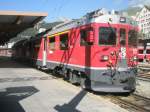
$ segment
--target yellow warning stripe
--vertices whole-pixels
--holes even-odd
[[[66,31],[61,32],[48,36],[49,38],[63,34],[68,33],[70,31],[68,30]]]

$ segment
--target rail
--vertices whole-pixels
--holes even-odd
[[[150,81],[150,64],[139,64],[138,67],[138,77],[137,75],[138,79],[143,80]]]
[[[133,112],[131,111],[136,112],[134,111],[139,112],[150,112],[150,106],[149,108],[150,103],[150,99],[146,98],[145,97],[134,94],[131,95],[127,97],[117,96],[108,96],[105,98],[110,98],[111,101],[130,111]]]

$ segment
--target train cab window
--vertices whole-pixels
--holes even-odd
[[[146,54],[150,54],[150,49],[147,49],[146,52]]]
[[[94,40],[94,34],[90,35],[89,33],[94,31],[93,30],[92,28],[87,28],[89,29],[82,29],[80,32],[80,45],[82,46],[93,45],[93,42],[89,41],[89,40],[93,38]]]
[[[107,27],[100,27],[99,30],[99,44],[102,45],[116,45],[116,29],[115,28]]]
[[[143,54],[143,50],[138,50],[139,55],[140,54]]]
[[[131,30],[130,29],[128,36],[128,42],[129,46],[137,46],[138,35],[137,31]]]
[[[125,46],[126,44],[126,30],[124,29],[120,29],[120,44],[121,46]]]
[[[49,40],[49,44],[50,50],[55,50],[55,37],[50,37]]]
[[[68,48],[68,34],[63,34],[61,35],[60,36],[60,49],[63,50],[67,50]]]

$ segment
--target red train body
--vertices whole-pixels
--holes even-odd
[[[145,46],[144,45],[140,46],[138,46],[138,59],[140,63],[149,63],[150,61],[150,45],[149,44]]]
[[[150,45],[147,45],[146,50],[146,58],[147,62],[150,62]]]
[[[143,62],[145,57],[144,50],[144,46],[138,46],[138,58],[139,62]]]
[[[127,22],[127,18],[118,15],[112,14],[108,14],[104,15],[100,12],[95,12],[91,15],[88,15],[83,17],[82,19],[64,23],[55,27],[49,32],[44,35],[38,35],[29,41],[28,41],[20,48],[27,48],[23,51],[27,54],[23,56],[25,56],[38,67],[44,67],[52,69],[55,73],[63,75],[67,79],[72,83],[80,83],[82,87],[90,89],[95,91],[110,92],[130,92],[135,90],[135,79],[137,72],[136,66],[137,64],[137,53],[136,44],[137,34],[138,28],[135,26]],[[13,47],[15,51],[21,45],[17,44]]]

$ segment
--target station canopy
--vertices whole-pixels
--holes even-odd
[[[33,27],[34,27],[34,25],[43,19],[48,15],[47,13],[39,12],[27,12],[11,11],[0,11],[0,45],[2,45],[9,41],[10,39],[14,37],[19,33],[23,31],[28,28]]]

